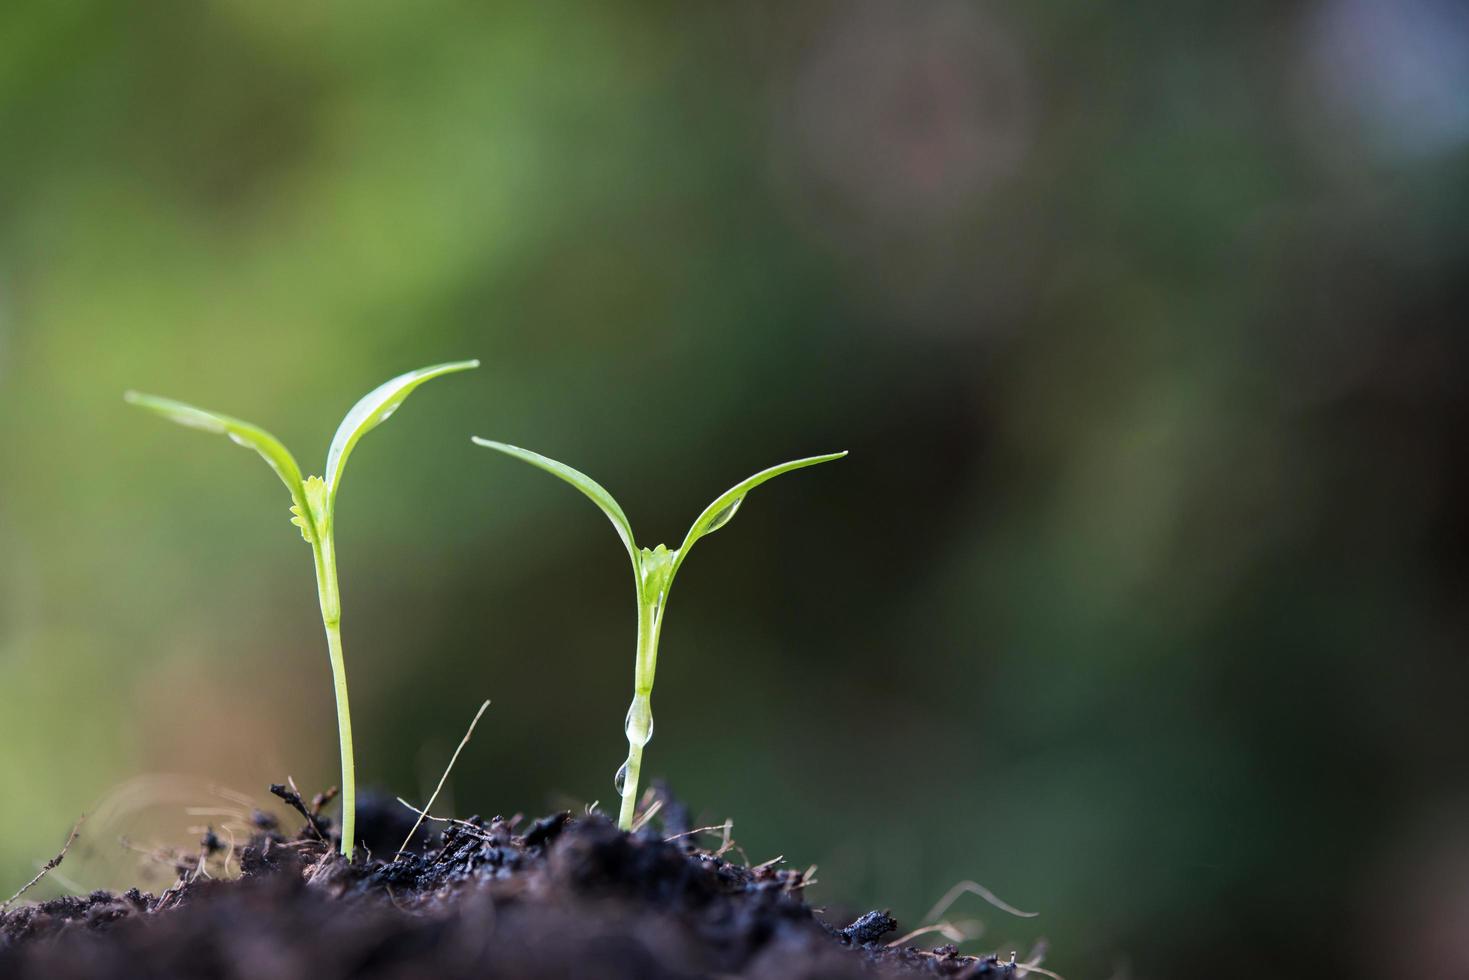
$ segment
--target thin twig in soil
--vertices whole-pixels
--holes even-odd
[[[733,819],[728,817],[722,825],[702,828],[690,832],[686,835],[679,835],[668,838],[668,841],[679,839],[679,837],[716,830],[722,830],[722,839],[721,846],[714,853],[714,857],[721,858],[732,849],[736,850],[741,854],[744,864],[748,867],[750,862],[748,856],[732,837]]]
[[[725,824],[714,825],[698,828],[682,833],[670,836],[664,839],[665,842],[670,842],[701,834],[722,831],[728,832],[729,825],[728,820]]]
[[[733,823],[732,818],[727,818],[723,824],[699,828],[665,838],[665,842],[670,842],[696,835],[718,831],[722,832],[722,841],[720,847],[713,852],[713,856],[722,859],[729,851],[734,850],[740,854],[745,865],[749,868],[750,862],[748,856],[732,837],[732,831]],[[814,883],[815,879],[809,875],[814,874],[815,866],[807,871],[808,878],[799,887]]]
[[[269,788],[271,793],[283,801],[302,816],[305,820],[307,825],[321,841],[326,842],[326,838],[318,824],[316,817],[309,811],[292,777],[288,776],[287,785],[271,784]]]
[[[311,808],[314,816],[319,816],[324,807],[327,805],[339,795],[339,787],[333,786],[327,790],[316,795],[313,799]]]
[[[1038,957],[1030,962],[1016,962],[1015,954],[1012,951],[1011,958],[1011,966],[1020,971],[1027,973],[1035,973],[1057,980],[1063,980],[1065,979],[1055,972],[1039,967],[1036,963],[1040,962]]]
[[[945,921],[936,924],[920,927],[886,944],[888,948],[896,948],[907,944],[917,937],[927,934],[937,932],[950,942],[959,943],[965,942],[975,937],[968,934],[955,923]]]
[[[469,831],[474,835],[487,840],[488,836],[484,833],[484,828],[477,826],[469,821],[456,818],[438,817],[416,807],[399,796],[396,801],[422,818],[433,822],[454,824]]]
[[[1038,913],[1022,911],[1006,903],[986,888],[974,881],[967,880],[956,883],[921,921],[930,922],[939,919],[962,894],[973,893],[995,907],[1016,916],[1028,918],[1036,917]]]
[[[724,854],[737,845],[732,836],[732,832],[733,822],[732,818],[727,818],[724,825],[722,844],[719,850],[715,852],[715,856],[722,858]],[[748,865],[748,858],[746,862]]]
[[[651,820],[663,807],[664,801],[660,799],[655,801],[642,812],[640,816],[635,819],[629,829],[632,832],[637,832]]]
[[[469,741],[478,722],[491,703],[487,698],[475,714],[464,736],[453,754],[436,787],[423,809],[419,811],[419,816],[395,855],[394,860],[401,856],[434,804],[460,754]]]
[[[3,903],[0,903],[0,913],[4,912],[11,905],[62,863],[70,847],[78,837],[81,825],[85,818],[84,813],[75,823],[67,839],[59,853],[48,861],[33,878],[24,885],[13,895]]]
[[[207,863],[209,851],[205,846],[201,845],[195,868],[189,881],[197,881],[201,876],[205,878],[212,878],[207,869]]]
[[[223,874],[226,878],[230,876],[230,866],[236,850],[237,842],[236,836],[229,825],[225,824],[221,828],[226,833],[229,843],[223,862]]]

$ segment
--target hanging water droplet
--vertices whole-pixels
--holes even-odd
[[[627,778],[628,766],[625,761],[617,771],[614,778],[614,786],[617,794],[621,796],[624,790]]]
[[[711,533],[721,528],[731,520],[740,507],[744,499],[743,494],[716,513],[709,522],[704,533]]]

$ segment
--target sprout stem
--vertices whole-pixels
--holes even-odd
[[[630,738],[628,756],[622,770],[621,804],[618,825],[622,830],[631,830],[635,818],[636,796],[643,751],[643,745],[637,743]],[[634,697],[632,709],[635,713],[640,710],[645,717],[649,715],[649,698],[645,695],[639,694]]]
[[[327,640],[335,694],[342,770],[341,787],[342,813],[340,852],[350,861],[353,855],[355,840],[355,769],[348,692],[340,628],[340,600],[332,530],[328,527],[314,537],[313,541],[320,607]]]
[[[637,657],[635,667],[635,693],[627,715],[625,728],[630,750],[620,776],[621,804],[618,825],[622,830],[631,830],[634,821],[643,749],[652,736],[651,694],[656,666],[658,641],[661,630],[661,604],[658,596],[646,596],[640,588]]]

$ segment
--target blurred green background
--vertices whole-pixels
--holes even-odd
[[[845,447],[852,456],[765,488],[680,576],[664,638],[646,772],[666,778],[708,823],[730,818],[751,859],[820,865],[816,900],[846,909],[887,906],[909,926],[955,881],[973,877],[1041,918],[1015,921],[967,900],[953,914],[989,922],[973,950],[1052,944],[1047,964],[1071,978],[1194,976],[1463,976],[1469,969],[1469,711],[1465,316],[1469,304],[1469,10],[1449,0],[1093,3],[293,4],[237,2],[6,3],[0,15],[0,894],[52,855],[74,819],[145,773],[176,776],[122,792],[178,812],[214,780],[256,797],[288,773],[306,790],[336,782],[334,719],[308,550],[288,523],[288,495],[254,456],[124,407],[123,389],[147,389],[250,419],[279,434],[313,473],[342,412],[390,374],[437,361],[479,356],[482,370],[429,385],[357,450],[339,502],[338,530],[360,778],[422,801],[482,697],[495,701],[451,780],[454,809],[500,814],[613,799],[636,624],[625,556],[596,508],[547,476],[469,445],[471,432],[532,447],[585,469],[619,496],[645,543],[673,543],[714,494],[770,462]],[[118,884],[108,806],[50,889]]]

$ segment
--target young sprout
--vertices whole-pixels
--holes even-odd
[[[359,400],[345,416],[330,444],[325,466],[325,479],[313,475],[303,481],[297,461],[278,439],[252,424],[175,401],[129,391],[125,400],[183,425],[225,435],[239,445],[256,450],[283,481],[292,496],[291,519],[313,551],[320,606],[335,689],[342,772],[342,818],[341,853],[351,860],[355,838],[355,774],[347,684],[340,632],[341,613],[334,539],[334,503],[347,459],[362,435],[388,419],[417,386],[442,375],[478,367],[477,359],[432,366],[409,372],[386,382]]]
[[[783,473],[841,458],[846,451],[787,462],[761,471],[728,490],[714,501],[695,520],[678,549],[671,551],[661,544],[652,549],[638,548],[629,522],[618,503],[601,485],[577,470],[533,452],[473,436],[474,443],[516,457],[563,479],[592,500],[612,522],[631,559],[635,581],[638,618],[634,695],[625,720],[625,731],[629,745],[628,758],[616,774],[615,785],[621,799],[619,826],[626,831],[632,828],[643,749],[654,733],[651,702],[658,651],[658,642],[668,596],[674,577],[695,542],[726,525],[736,513],[750,490]]]

